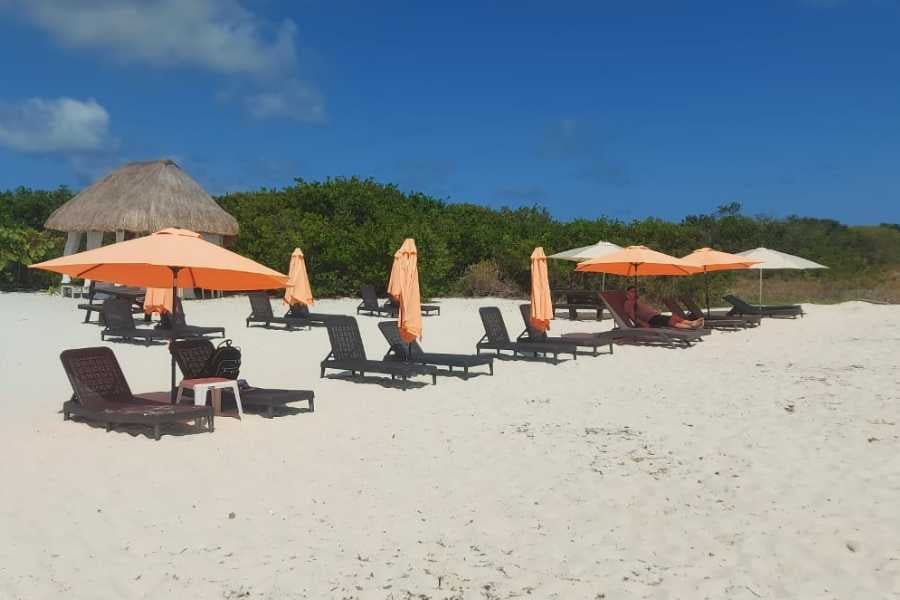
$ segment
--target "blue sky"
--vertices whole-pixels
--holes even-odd
[[[627,220],[649,216],[675,220],[739,200],[749,214],[819,216],[854,223],[900,222],[900,4],[895,0],[791,0],[748,2],[415,2],[228,0],[0,0],[0,53],[7,58],[0,81],[0,190],[21,185],[44,188],[67,184],[77,189],[125,161],[172,157],[212,193],[289,185],[295,176],[315,181],[330,176],[368,176],[452,201],[499,206],[544,205],[559,219],[605,216]]]

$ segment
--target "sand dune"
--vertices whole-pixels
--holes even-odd
[[[315,389],[317,412],[276,417],[219,418],[214,434],[170,430],[156,443],[141,428],[106,432],[85,423],[64,422],[58,408],[71,392],[57,356],[63,348],[99,345],[99,327],[81,324],[72,300],[38,294],[0,294],[5,339],[0,351],[3,448],[0,505],[0,598],[454,598],[900,598],[900,368],[900,308],[857,303],[808,307],[804,320],[767,320],[758,330],[712,334],[708,341],[686,350],[617,346],[614,354],[560,363],[497,361],[494,375],[463,381],[449,376],[405,392],[383,385],[319,378],[318,363],[329,350],[325,329],[290,333],[245,328],[246,298],[186,303],[191,323],[223,326],[243,351],[242,375],[260,385]],[[472,352],[481,331],[476,306],[500,304],[513,335],[521,329],[515,301],[443,299],[442,316],[424,319],[424,347],[433,351]],[[165,389],[170,367],[166,347],[112,344],[135,393]],[[359,318],[370,358],[386,351],[374,318]],[[607,329],[610,323],[556,321],[553,333]],[[319,301],[316,311],[350,313],[356,300]]]

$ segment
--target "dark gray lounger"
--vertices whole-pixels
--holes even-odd
[[[380,305],[378,299],[374,286],[370,285],[363,285],[360,289],[361,302],[357,307],[356,314],[366,314],[370,316],[396,316],[396,307],[391,304]]]
[[[469,378],[469,369],[480,366],[488,366],[490,375],[493,375],[493,357],[489,356],[439,353],[430,353],[423,350],[417,341],[407,343],[401,338],[398,326],[394,321],[381,321],[378,326],[388,343],[390,348],[384,358],[388,360],[395,360],[439,366],[446,366],[452,372],[454,367],[462,369],[465,378]]]
[[[172,339],[174,332],[170,330],[157,328],[140,328],[136,326],[131,309],[131,303],[127,300],[115,298],[109,298],[102,304],[102,311],[105,327],[101,332],[101,340],[105,341],[107,337],[118,338],[129,340],[142,339],[148,345],[153,341],[164,341]]]
[[[705,321],[705,327],[709,328],[733,331],[744,328],[748,326],[747,322],[739,318],[721,318],[717,315],[711,315],[708,317],[700,315]],[[664,297],[664,303],[671,313],[676,316],[686,320],[693,320],[696,318],[688,315],[675,297]]]
[[[310,312],[308,306],[301,304],[291,306],[284,316],[285,318],[306,320],[310,323],[320,325],[325,323],[325,321],[336,316],[335,314],[325,313],[318,313]]]
[[[702,317],[708,320],[721,321],[726,321],[736,319],[743,321],[745,327],[755,327],[760,325],[762,318],[758,315],[729,315],[727,311],[709,311],[709,316],[706,315],[707,311],[704,311],[694,298],[689,296],[683,296],[681,299],[682,304],[688,309],[686,314],[692,319],[700,318]]]
[[[356,319],[350,316],[337,316],[325,322],[332,350],[321,363],[321,377],[325,376],[326,369],[349,371],[354,376],[358,373],[363,377],[366,372],[390,375],[392,379],[400,378],[405,382],[411,377],[419,375],[430,375],[435,385],[437,369],[433,366],[394,360],[371,360],[367,359]]]
[[[803,317],[804,313],[800,305],[753,305],[740,298],[735,295],[729,294],[722,298],[734,307],[729,312],[730,315],[755,315],[771,317],[794,318],[798,316]]]
[[[272,418],[276,408],[280,409],[291,403],[307,401],[310,413],[314,411],[314,392],[310,390],[291,390],[259,388],[247,385],[240,385],[241,402],[244,409],[264,409],[266,417]],[[213,343],[207,339],[193,339],[173,342],[170,346],[170,350],[185,379],[194,379],[216,376],[207,371],[207,364],[215,349]],[[230,390],[223,390],[223,399],[234,401]],[[188,395],[192,395],[193,390],[185,390]]]
[[[63,403],[63,415],[66,420],[73,416],[105,424],[108,432],[115,424],[140,424],[152,426],[154,439],[160,440],[162,424],[193,421],[199,431],[205,418],[209,432],[214,430],[213,407],[201,406],[174,405],[149,401],[133,395],[116,358],[109,347],[94,347],[89,348],[65,350],[61,353],[60,358],[74,393],[72,399]]]
[[[609,346],[609,353],[613,354],[613,344],[615,337],[612,332],[587,333],[583,334],[573,334],[569,336],[549,336],[544,332],[535,329],[531,323],[530,319],[531,303],[519,305],[520,310],[526,329],[518,336],[517,340],[544,343],[573,344],[579,347],[587,347],[592,349],[592,355],[597,356],[598,346]]]
[[[274,324],[283,325],[279,329],[293,330],[300,328],[306,328],[311,329],[311,321],[303,318],[291,317],[278,317],[274,315],[268,294],[262,293],[248,293],[248,297],[251,305],[251,313],[246,319],[246,326],[249,328],[251,324],[261,324],[262,327],[269,328]]]
[[[174,315],[165,314],[161,315],[160,324],[157,329],[171,330],[177,333],[179,337],[203,337],[210,336],[225,337],[225,328],[212,326],[197,326],[187,324],[184,310],[182,302],[180,298],[175,298]]]
[[[545,356],[552,355],[554,363],[558,363],[558,354],[570,354],[577,360],[577,348],[575,343],[561,343],[514,341],[510,339],[502,314],[497,306],[479,307],[479,312],[485,332],[481,339],[476,343],[476,351],[479,355],[482,350],[494,350],[499,356],[503,350],[513,352],[514,359],[521,355]]]

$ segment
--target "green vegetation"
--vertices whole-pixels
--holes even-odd
[[[739,204],[724,205],[712,214],[687,216],[679,224],[651,218],[627,223],[610,219],[557,221],[543,208],[493,209],[478,205],[448,203],[417,193],[403,193],[394,186],[353,178],[314,182],[299,180],[287,188],[230,194],[217,201],[240,221],[241,231],[233,250],[285,272],[292,249],[303,248],[315,293],[320,296],[355,295],[361,282],[386,285],[393,253],[405,237],[415,237],[420,254],[420,275],[423,295],[521,294],[528,289],[530,252],[539,244],[549,253],[606,240],[625,245],[640,243],[680,257],[703,245],[734,252],[765,245],[831,266],[828,271],[766,275],[767,287],[779,296],[767,296],[772,301],[804,300],[833,301],[858,296],[899,301],[900,229],[895,223],[853,228],[831,220],[792,217],[777,219],[743,215]],[[65,187],[49,193],[22,188],[0,194],[0,284],[7,288],[36,288],[51,285],[53,277],[29,271],[22,266],[60,254],[64,236],[40,228],[49,213],[72,195]],[[600,277],[574,273],[574,263],[549,261],[552,286],[599,287]],[[652,278],[642,283],[653,296],[675,291],[698,291],[703,286],[702,277]],[[729,288],[752,294],[756,284],[756,273],[723,273],[710,277],[715,295]]]

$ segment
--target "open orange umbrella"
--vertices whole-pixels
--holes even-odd
[[[313,305],[314,301],[307,273],[304,256],[300,248],[296,248],[292,254],[289,267],[288,282],[285,290],[284,301],[291,306],[299,304],[307,306]]]
[[[196,287],[214,290],[251,290],[280,288],[286,285],[286,276],[256,262],[202,239],[199,234],[188,230],[168,228],[150,235],[34,264],[29,267],[64,274],[72,277],[151,288],[171,287],[173,299],[178,287]],[[174,402],[175,384],[175,363],[172,356],[172,397]]]
[[[707,317],[710,317],[710,302],[708,272],[728,270],[746,269],[762,261],[755,260],[705,247],[701,248],[682,258],[681,260],[694,266],[701,269],[704,274],[707,312]]]
[[[547,331],[550,327],[550,321],[554,316],[551,298],[547,266],[547,258],[542,247],[536,247],[531,256],[531,297],[530,320],[532,325],[539,331]]]
[[[420,292],[417,265],[417,250],[413,238],[407,238],[396,252],[387,291],[399,306],[398,324],[401,337],[408,343],[422,336],[422,321]]]
[[[606,273],[624,276],[633,276],[635,280],[639,276],[665,275],[672,276],[684,276],[699,272],[701,269],[680,259],[650,249],[644,246],[630,246],[623,249],[601,257],[580,262],[576,267],[576,271]]]

